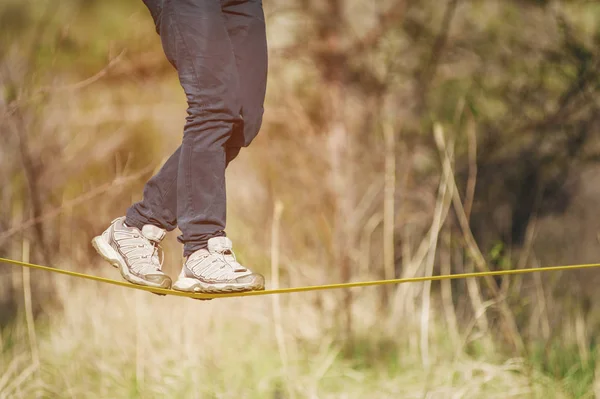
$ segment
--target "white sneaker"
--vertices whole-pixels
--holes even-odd
[[[161,271],[162,263],[159,259],[159,244],[166,234],[165,230],[153,225],[144,225],[141,231],[135,227],[130,227],[125,224],[125,217],[121,217],[114,220],[106,231],[92,240],[92,244],[101,256],[119,270],[124,278],[130,283],[153,287],[170,289],[172,281],[169,276]]]
[[[264,290],[264,276],[255,273],[238,263],[232,250],[232,241],[226,237],[214,237],[208,240],[208,249],[200,249],[188,257],[183,266],[178,279],[172,287],[176,290],[190,292],[217,293],[239,292],[257,290]]]

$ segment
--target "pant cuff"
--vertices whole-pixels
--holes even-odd
[[[143,221],[133,218],[130,216],[126,216],[125,224],[130,227],[135,227],[139,229],[140,230],[142,229],[144,225],[148,224],[147,222]]]

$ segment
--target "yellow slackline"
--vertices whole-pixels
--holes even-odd
[[[526,269],[507,270],[456,274],[381,280],[321,285],[246,292],[213,294],[180,292],[175,290],[148,287],[86,274],[23,262],[4,258],[0,258],[0,263],[5,263],[42,270],[101,282],[116,285],[152,292],[157,294],[170,295],[193,298],[194,299],[208,299],[232,297],[253,296],[279,294],[312,291],[382,285],[397,284],[416,282],[433,281],[482,277],[487,276],[496,276],[513,275],[540,272],[560,271],[600,267],[600,263],[596,264],[587,264],[560,266],[545,267]]]

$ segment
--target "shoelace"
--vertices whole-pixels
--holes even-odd
[[[162,271],[162,267],[164,263],[164,251],[162,247],[159,243],[152,243],[152,244],[154,248],[151,258],[152,258],[156,255],[160,260],[158,268],[158,270]]]
[[[216,262],[220,260],[223,264],[220,268],[224,268],[225,266],[229,266],[231,272],[235,273],[239,271],[248,271],[243,266],[241,270],[233,264],[232,265],[226,256],[231,256],[234,262],[238,264],[236,257],[233,251],[228,249],[222,251],[208,252],[208,251],[201,256],[196,257],[191,260],[192,264],[188,267],[195,273],[200,275],[203,271],[208,269],[212,265]],[[197,267],[201,264],[203,260],[211,256],[212,255],[220,255],[213,258],[209,264],[204,266],[201,270],[197,270]]]
[[[223,251],[218,251],[225,263],[229,265],[235,273],[236,269],[238,268],[234,265],[233,265],[228,261],[227,256],[231,256],[233,258],[233,262],[239,264],[233,251],[229,249],[227,249]]]
[[[150,245],[152,248],[152,252],[149,256],[148,254],[132,255],[126,254],[131,263],[131,267],[136,273],[144,272],[147,267],[151,266],[150,272],[155,271],[162,271],[162,267],[164,263],[164,252],[159,243],[149,240],[142,235],[136,232],[128,232],[131,238],[136,239],[142,239],[144,244],[126,244],[122,245],[123,248],[132,247],[148,249]],[[142,260],[149,258],[153,260],[155,256],[157,256],[158,265],[157,267],[153,261],[149,263]]]

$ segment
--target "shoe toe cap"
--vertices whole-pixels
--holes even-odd
[[[164,274],[160,273],[155,273],[157,274],[149,274],[145,276],[145,280],[154,284],[156,284],[164,288],[170,288],[172,283],[172,281],[170,277]]]
[[[239,277],[235,280],[236,283],[243,284],[251,285],[254,289],[264,289],[264,285],[265,281],[264,277],[260,274],[254,273],[245,276]]]

